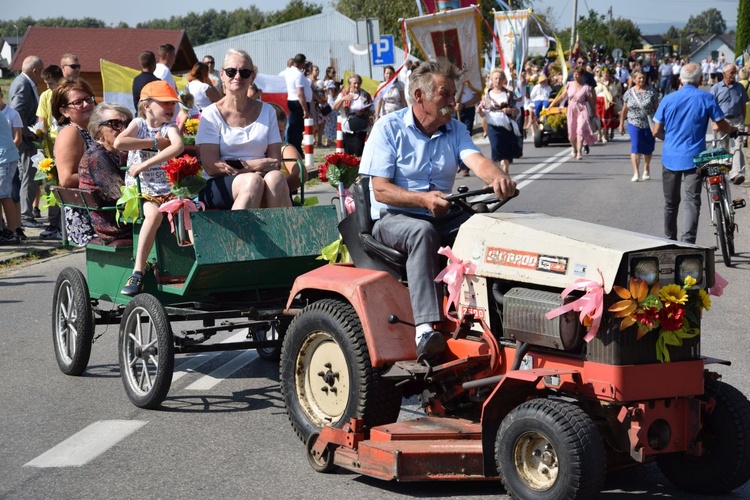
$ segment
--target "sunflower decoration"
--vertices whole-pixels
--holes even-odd
[[[637,278],[631,278],[628,289],[614,285],[614,292],[622,299],[608,309],[618,318],[622,318],[619,329],[623,331],[632,326],[637,325],[637,340],[650,332],[659,329],[659,335],[656,345],[657,359],[662,362],[670,362],[668,346],[681,346],[684,339],[693,338],[700,333],[699,329],[690,327],[691,311],[700,310],[708,311],[711,306],[711,299],[704,289],[699,289],[697,294],[688,292],[696,286],[696,279],[687,275],[682,285],[670,284],[663,287],[657,281],[650,289],[644,280]]]

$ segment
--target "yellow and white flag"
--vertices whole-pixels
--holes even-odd
[[[135,116],[136,112],[134,108],[132,90],[133,79],[142,71],[124,66],[100,58],[100,69],[103,86],[103,97],[105,102],[112,104],[119,104],[129,109]],[[185,89],[186,83],[185,77],[173,75],[177,86],[178,91]]]

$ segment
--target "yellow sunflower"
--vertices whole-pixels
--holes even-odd
[[[701,289],[700,288],[698,298],[699,296],[699,304],[702,309],[706,311],[709,311],[711,306],[711,300],[709,295],[705,290]]]
[[[670,284],[661,288],[660,295],[661,299],[668,304],[669,302],[683,305],[687,302],[688,296],[686,292],[683,288],[676,284]]]
[[[54,159],[50,158],[45,158],[41,161],[40,161],[38,166],[41,171],[46,173],[50,171],[55,165]]]

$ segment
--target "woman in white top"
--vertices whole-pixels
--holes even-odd
[[[203,110],[195,143],[200,146],[201,161],[208,184],[200,193],[200,199],[208,208],[229,209],[246,209],[262,207],[287,207],[292,205],[285,177],[280,169],[281,155],[281,141],[275,111],[270,105],[248,97],[247,92],[254,79],[255,69],[252,59],[246,52],[229,49],[220,72],[225,95],[221,100]]]
[[[187,82],[186,89],[194,98],[194,106],[192,111],[190,112],[191,116],[196,116],[205,108],[221,99],[221,95],[211,83],[209,76],[209,68],[205,63],[197,62],[193,67],[186,77]]]
[[[340,93],[333,105],[333,109],[341,111],[342,115],[346,117],[346,121],[342,124],[343,138],[345,152],[357,156],[361,156],[363,151],[372,113],[372,98],[365,90],[361,89],[362,77],[353,73],[348,80],[349,88]]]
[[[377,119],[387,114],[401,109],[406,106],[406,101],[404,93],[404,84],[400,81],[397,78],[383,95],[376,105],[377,109],[375,115]],[[395,72],[394,66],[389,65],[384,67],[383,74],[383,81],[379,85],[376,94],[379,94],[383,88],[391,78]]]

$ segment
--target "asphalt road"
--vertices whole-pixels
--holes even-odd
[[[179,369],[191,360],[180,356],[177,361],[179,379],[174,382],[161,411],[148,411],[135,408],[124,394],[117,363],[117,326],[100,327],[87,372],[81,377],[67,377],[57,369],[51,341],[51,305],[56,275],[66,266],[84,267],[82,252],[16,269],[0,279],[0,499],[203,498],[379,499],[386,498],[507,498],[498,482],[464,482],[407,484],[387,483],[345,472],[329,475],[315,474],[306,461],[304,447],[290,429],[280,395],[277,366],[248,354],[227,351],[207,358],[207,362],[189,370]],[[512,165],[512,172],[523,192],[503,209],[510,211],[539,211],[660,236],[662,224],[662,200],[658,152],[649,182],[630,183],[629,142],[620,138],[613,143],[594,147],[582,161],[571,160],[568,148],[559,145],[537,150],[527,142],[525,157]],[[745,359],[750,350],[750,338],[747,334],[747,288],[750,281],[750,208],[738,211],[740,231],[736,245],[739,253],[732,269],[717,263],[717,269],[730,283],[723,297],[714,299],[713,308],[705,314],[702,331],[704,354],[730,360],[733,366],[717,368],[728,382],[750,395],[750,370]],[[601,498],[690,498],[667,483],[653,465],[610,474]],[[86,463],[72,464],[69,444],[108,443],[96,454],[87,447]],[[710,246],[716,244],[704,209],[697,243]],[[234,359],[239,369],[229,374],[210,376]],[[746,485],[727,498],[750,498],[750,485]],[[419,413],[414,404],[406,404],[401,417],[412,418]],[[478,188],[480,183],[473,177],[456,182]]]

